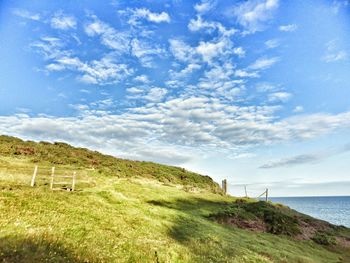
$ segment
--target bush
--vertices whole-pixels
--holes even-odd
[[[220,211],[216,214],[210,217],[218,219],[221,221],[229,221],[224,219],[233,218],[238,219],[243,221],[248,220],[260,220],[264,223],[266,227],[266,231],[273,234],[282,235],[294,236],[300,233],[299,224],[298,219],[294,216],[289,214],[288,210],[278,207],[266,202],[261,201],[257,202],[245,202],[239,201],[234,203]]]
[[[211,215],[211,217],[213,217],[223,219],[230,217],[233,217],[242,220],[252,220],[256,219],[256,217],[255,215],[251,213],[246,211],[244,208],[237,206],[230,206],[220,211],[216,214]]]
[[[269,233],[286,235],[293,236],[300,233],[299,227],[298,226],[298,222],[295,218],[288,216],[276,211],[267,211],[264,215],[264,220],[267,226],[267,229]]]
[[[329,245],[336,245],[337,243],[335,237],[323,232],[316,232],[313,238],[311,239],[315,242],[319,244],[328,246]]]

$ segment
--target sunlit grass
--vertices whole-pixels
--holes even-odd
[[[149,179],[100,177],[94,179],[95,184],[82,187],[77,183],[77,192],[51,191],[48,185],[41,185],[33,188],[29,186],[31,175],[14,171],[8,173],[2,169],[0,175],[0,203],[2,212],[0,216],[0,253],[5,262],[33,262],[45,258],[49,262],[199,262],[337,262],[339,255],[309,241],[298,242],[286,237],[279,237],[268,234],[259,234],[244,230],[223,226],[208,220],[208,216],[235,199],[215,194],[205,190],[195,193],[187,192],[179,187],[170,186],[155,180]],[[14,163],[18,164],[18,160],[14,159]]]
[[[250,262],[349,262],[350,254],[341,249],[323,247],[311,241],[298,241],[290,237],[259,233],[219,224],[208,216],[220,212],[236,199],[223,195],[211,179],[176,167],[117,159],[84,149],[79,149],[63,144],[38,144],[31,142],[18,141],[12,138],[0,136],[0,261],[5,262],[235,262],[245,263]],[[77,183],[75,192],[50,190],[50,170],[54,165],[57,173],[70,173],[77,170]],[[39,165],[36,187],[29,187],[35,165]]]

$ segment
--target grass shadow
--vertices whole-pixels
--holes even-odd
[[[151,205],[158,206],[169,209],[177,210],[179,213],[174,222],[174,224],[169,230],[169,236],[176,240],[180,242],[185,242],[192,239],[199,240],[204,239],[208,234],[206,226],[207,224],[211,224],[214,222],[209,219],[209,215],[212,213],[230,205],[230,202],[224,201],[215,201],[194,197],[190,198],[182,199],[177,199],[172,201],[160,200],[149,200],[147,203]]]
[[[175,210],[177,215],[172,221],[172,225],[168,229],[168,236],[185,246],[191,252],[192,257],[191,262],[234,262],[243,256],[247,257],[247,261],[241,262],[273,262],[273,259],[285,259],[285,262],[332,262],[333,258],[341,256],[346,257],[338,262],[347,262],[346,252],[342,251],[335,251],[315,245],[312,241],[298,242],[290,237],[284,235],[280,236],[268,233],[260,233],[214,222],[212,215],[231,207],[234,201],[210,200],[196,197],[170,200],[149,200],[147,203],[154,206]],[[255,207],[256,203],[248,203],[245,205],[250,209],[260,211]],[[284,251],[287,246],[292,251]]]
[[[27,263],[34,262],[71,263],[82,263],[87,261],[79,259],[79,257],[72,252],[65,248],[60,243],[50,242],[41,238],[31,238],[7,236],[0,238],[0,262],[5,263]]]

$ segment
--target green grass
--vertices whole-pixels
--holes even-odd
[[[210,215],[218,213],[232,204],[237,199],[221,195],[209,179],[209,186],[199,187],[192,181],[185,181],[170,173],[171,180],[149,176],[136,175],[118,176],[105,171],[100,173],[98,168],[91,170],[89,166],[69,164],[55,164],[57,173],[78,170],[77,192],[51,191],[48,186],[50,162],[42,159],[38,161],[39,168],[38,183],[34,188],[29,186],[34,166],[32,155],[19,155],[1,154],[0,161],[0,262],[222,262],[250,263],[259,262],[306,262],[350,262],[350,253],[339,247],[323,246],[311,241],[297,241],[291,237],[274,235],[269,233],[259,233],[220,224],[210,219]],[[160,166],[159,170],[174,169],[182,169],[172,167]],[[140,162],[127,161],[136,166]]]
[[[0,135],[0,155],[5,156],[12,157],[16,156],[21,157],[25,157],[32,162],[43,164],[48,167],[53,166],[68,166],[68,168],[80,167],[91,168],[95,169],[95,173],[101,175],[123,178],[128,177],[141,177],[159,180],[165,183],[172,183],[186,185],[188,189],[197,188],[204,188],[214,192],[221,192],[219,185],[213,181],[210,177],[197,174],[186,170],[182,168],[158,164],[150,162],[134,161],[117,158],[94,151],[83,148],[79,148],[73,147],[65,143],[57,142],[53,143],[43,142],[38,143],[30,141],[24,141],[14,137]]]

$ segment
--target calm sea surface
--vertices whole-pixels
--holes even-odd
[[[324,220],[337,225],[342,225],[350,227],[350,195],[345,197],[286,197],[270,198],[271,201],[283,204],[288,206],[293,209],[305,214]]]

